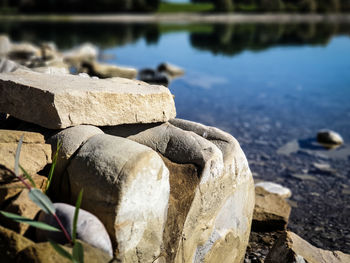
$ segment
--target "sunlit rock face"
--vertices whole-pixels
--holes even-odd
[[[0,112],[7,113],[17,118],[51,129],[59,129],[82,124],[89,124],[97,126],[115,125],[129,123],[146,123],[163,122],[175,117],[176,112],[173,98],[169,90],[162,86],[149,85],[139,81],[120,78],[114,78],[107,80],[96,79],[64,74],[65,75],[48,74],[19,69],[14,72],[0,74]]]

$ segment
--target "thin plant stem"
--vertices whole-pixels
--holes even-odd
[[[56,214],[53,214],[54,217],[57,222],[62,230],[66,238],[70,244],[74,244],[72,242],[72,240],[70,236],[64,227],[60,220],[57,216]]]
[[[16,176],[25,186],[29,191],[33,188],[26,182],[25,183],[25,179],[21,176]]]

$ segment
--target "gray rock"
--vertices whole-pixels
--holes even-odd
[[[331,144],[340,145],[344,143],[343,139],[340,134],[334,131],[330,130],[322,130],[317,133],[317,141],[321,143],[327,144]]]
[[[164,243],[167,253],[167,262],[223,262],[228,259],[232,262],[242,262],[248,242],[254,205],[254,187],[252,177],[246,158],[237,141],[230,135],[218,129],[187,121],[177,119],[165,124],[149,128],[143,125],[120,127],[109,128],[108,132],[126,134],[127,128],[132,129],[128,138],[152,148],[173,162],[178,164],[195,164],[198,168],[199,174],[196,180],[191,180],[191,173],[185,174],[179,179],[181,173],[174,172],[175,178],[171,178],[171,190],[172,194],[169,204],[169,211],[183,211],[179,214],[170,212],[168,217]],[[175,193],[182,198],[180,203],[176,198]],[[189,185],[194,190],[193,194],[188,190]]]
[[[32,59],[35,57],[39,57],[40,55],[40,49],[37,47],[31,44],[27,43],[21,43],[19,44],[12,44],[11,47],[10,51],[8,53],[8,57],[13,60],[18,61],[24,61]]]
[[[17,118],[40,125],[47,128],[56,129],[83,124],[90,124],[99,126],[129,123],[148,123],[165,121],[176,116],[174,101],[169,90],[161,86],[149,85],[138,81],[116,78],[105,80],[86,78],[70,75],[52,75],[21,70],[10,73],[0,73],[0,112],[8,113]]]
[[[71,50],[69,50],[63,53],[64,59],[64,61],[70,64],[75,66],[79,65],[84,61],[93,61],[97,59],[98,55],[99,52],[97,47],[90,43],[85,43]]]
[[[19,66],[16,62],[9,60],[5,58],[0,58],[0,73],[5,73],[12,72],[18,69],[19,67]]]
[[[104,226],[98,218],[92,214],[80,208],[79,212],[77,224],[77,238],[97,248],[99,248],[106,252],[112,257],[113,255],[113,251],[111,241],[106,230]],[[73,225],[73,220],[74,216],[75,208],[74,206],[62,203],[54,203],[54,207],[56,208],[56,214],[59,218],[67,231],[72,237]],[[61,244],[66,244],[67,240],[62,232],[47,231],[36,228],[36,233],[37,241],[40,242],[48,241],[49,239]],[[46,223],[60,229],[58,224],[54,217],[48,214],[41,212],[39,216],[38,221]]]
[[[81,206],[99,217],[106,227],[112,241],[117,258],[123,262],[152,262],[160,255],[165,221],[168,207],[169,191],[169,172],[159,155],[149,148],[127,139],[104,134],[100,134],[92,137],[79,149],[67,168],[72,197],[71,202],[75,200],[81,188],[86,193]]]
[[[146,82],[150,84],[157,84],[166,86],[170,83],[170,79],[166,73],[159,72],[152,69],[143,69],[142,71],[141,69],[138,75],[138,79],[142,81]]]

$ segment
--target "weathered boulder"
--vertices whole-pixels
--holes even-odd
[[[291,190],[279,184],[271,182],[263,181],[255,184],[255,188],[262,188],[266,191],[272,194],[276,194],[283,198],[290,198],[292,194]]]
[[[2,226],[0,226],[0,254],[1,262],[4,263],[11,263],[16,262],[15,260],[19,251],[20,251],[29,246],[31,246],[35,244],[30,240],[17,233]]]
[[[252,229],[255,231],[264,231],[281,230],[285,229],[288,223],[291,208],[287,201],[282,197],[280,195],[271,193],[267,191],[261,187],[255,187],[255,204]]]
[[[96,76],[100,78],[107,78],[118,77],[132,79],[136,78],[137,72],[137,70],[133,68],[127,67],[123,67],[114,65],[99,63],[95,61],[91,61],[93,62],[83,62],[82,65],[83,70],[86,70],[86,74],[87,73],[91,76]]]
[[[350,255],[343,253],[339,251],[329,251],[320,249],[313,246],[294,233],[287,231],[281,235],[272,248],[266,258],[265,263],[327,263],[345,263],[350,262]]]
[[[252,216],[254,205],[254,186],[251,173],[245,156],[238,143],[232,136],[215,128],[183,120],[175,119],[168,123],[150,127],[146,125],[137,125],[110,127],[104,131],[113,134],[118,134],[145,145],[155,150],[165,157],[165,162],[170,171],[170,194],[168,215],[166,228],[164,234],[164,245],[166,252],[166,262],[241,262],[244,256],[249,237]]]
[[[48,139],[48,143],[50,143],[52,148],[52,153],[55,154],[57,147],[58,143],[62,144],[58,153],[58,157],[55,169],[55,175],[54,179],[58,181],[52,184],[55,185],[60,185],[61,183],[59,180],[63,174],[67,166],[72,155],[90,138],[95,135],[99,134],[103,134],[103,131],[97,127],[89,125],[80,125],[65,129],[59,132]]]
[[[111,242],[107,232],[104,226],[98,218],[92,214],[80,208],[77,223],[77,233],[76,231],[77,238],[91,245],[104,251],[112,257],[113,257],[113,251]],[[68,204],[60,203],[54,203],[54,207],[56,208],[56,214],[61,221],[63,225],[70,235],[72,237],[73,227],[73,220],[75,211],[75,207]],[[40,242],[51,240],[61,244],[66,244],[67,240],[63,233],[64,232],[59,232],[47,231],[39,229],[36,229],[36,233],[37,241]],[[54,217],[51,215],[41,212],[39,216],[38,221],[44,222],[55,227],[59,229],[60,227]]]
[[[9,38],[7,37],[9,36],[4,35],[0,35],[0,56],[4,56],[10,51],[11,47],[11,43]]]
[[[169,194],[169,172],[159,155],[149,148],[124,138],[117,137],[104,134],[94,136],[87,140],[72,159],[67,169],[67,174],[72,195],[71,202],[75,201],[80,190],[84,189],[85,193],[81,207],[96,215],[104,224],[111,238],[115,251],[116,257],[123,262],[153,262],[160,254],[168,204]]]
[[[12,171],[14,170],[14,165],[15,155],[17,147],[18,142],[21,136],[24,135],[23,143],[22,145],[19,162],[24,169],[31,175],[35,174],[44,168],[47,164],[51,163],[51,147],[49,144],[45,144],[44,136],[39,133],[21,131],[7,130],[0,130],[0,165],[4,166],[8,169]],[[1,174],[1,169],[0,170],[0,176]]]
[[[319,130],[317,134],[317,141],[321,143],[335,145],[340,145],[344,143],[344,141],[340,134],[334,131],[330,130]]]
[[[181,68],[175,65],[173,65],[169,63],[161,63],[157,68],[158,71],[160,72],[164,72],[170,76],[173,77],[178,77],[183,75],[184,74],[184,70]]]
[[[0,112],[6,112],[17,118],[40,125],[47,128],[56,129],[83,124],[91,124],[99,126],[132,123],[164,122],[176,115],[174,100],[168,89],[160,86],[148,85],[138,81],[116,78],[109,80],[102,80],[69,75],[52,75],[21,70],[10,73],[0,74]]]
[[[57,253],[50,244],[48,241],[43,243],[37,243],[26,247],[20,251],[16,257],[15,262],[20,262],[43,263],[71,263],[71,261]],[[111,261],[111,257],[105,252],[86,243],[79,241],[83,244],[84,258],[84,263],[107,263]],[[68,247],[64,246],[63,249],[65,249],[68,253],[72,254],[72,249]]]

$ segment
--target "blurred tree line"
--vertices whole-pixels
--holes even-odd
[[[194,3],[198,3],[209,2],[214,3],[216,11],[223,12],[241,11],[242,12],[282,12],[315,13],[327,13],[342,12],[346,12],[350,11],[350,0],[190,0]]]
[[[89,1],[83,0],[0,0],[0,8],[4,11],[12,11],[34,13],[102,13],[125,12],[149,12],[156,11],[161,0],[93,0]]]

